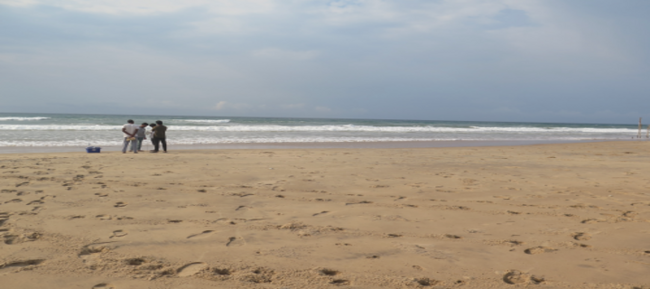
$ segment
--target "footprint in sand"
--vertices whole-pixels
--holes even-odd
[[[0,265],[0,272],[6,270],[14,269],[16,268],[20,268],[31,267],[39,265],[46,260],[42,259],[30,259],[32,260],[28,260],[9,262]]]
[[[110,250],[109,244],[114,242],[105,242],[103,243],[96,243],[87,245],[82,248],[78,255],[79,259],[80,257],[86,265],[89,266],[95,265],[96,263],[100,261],[100,257],[101,253],[106,252]]]
[[[190,235],[186,238],[189,239],[199,237],[201,237],[209,235],[209,234],[214,232],[214,230],[206,230],[200,233]]]
[[[41,200],[35,200],[31,201],[25,205],[32,205],[43,204],[45,203]]]
[[[360,201],[362,202],[348,203],[344,204],[347,206],[348,205],[365,204],[371,204],[374,202],[370,201]]]
[[[601,222],[600,220],[596,219],[586,219],[582,221],[581,222],[581,223],[586,224],[592,224],[596,223]]]
[[[323,212],[313,214],[312,216],[317,216],[323,214],[329,213],[329,211],[321,211]]]
[[[509,284],[520,284],[527,283],[530,277],[529,275],[520,271],[516,270],[511,270],[510,272],[506,273],[503,277],[503,281]]]
[[[124,207],[128,204],[124,202],[118,202],[113,206],[115,207],[119,207],[117,208]]]
[[[114,289],[117,288],[113,286],[113,285],[105,283],[102,283],[94,285],[91,289]]]
[[[339,274],[340,272],[335,270],[329,269],[322,269],[318,271],[321,275],[328,276],[335,276]]]
[[[211,270],[213,274],[221,276],[228,276],[232,274],[234,272],[230,269],[226,268],[214,268]]]
[[[439,283],[439,281],[437,280],[432,279],[428,278],[420,278],[415,280],[419,285],[424,286],[433,286]]]
[[[209,266],[205,263],[201,262],[195,262],[193,263],[187,264],[183,266],[177,270],[177,276],[182,277],[186,277],[194,275],[203,270],[207,268]]]
[[[29,185],[29,182],[24,182],[22,183],[16,184],[15,187],[19,187],[27,185]]]
[[[552,252],[556,251],[558,250],[553,248],[541,246],[536,246],[538,247],[529,248],[523,251],[527,254],[533,255],[538,254]]]
[[[636,214],[638,213],[631,211],[627,211],[622,214],[624,217],[633,218],[638,215]]]
[[[129,234],[123,230],[114,230],[112,236],[108,237],[111,238],[120,238],[125,236]]]
[[[17,203],[22,202],[22,199],[13,199],[11,200],[3,202],[6,204],[7,203]]]
[[[101,243],[94,243],[86,245],[83,247],[78,255],[80,257],[99,253],[104,252],[109,250],[109,248],[108,244],[112,244],[116,242],[103,242]]]
[[[106,197],[110,194],[106,193],[95,193],[96,196],[101,197]]]
[[[109,215],[105,215],[101,214],[103,215],[98,215],[95,217],[101,220],[111,220],[112,218],[113,217]]]
[[[544,277],[540,277],[533,275],[528,274],[517,270],[509,270],[503,277],[503,281],[509,284],[526,284],[524,283],[541,284],[546,281]]]
[[[577,233],[573,233],[572,236],[575,240],[579,240],[583,241],[592,239],[591,238],[591,235],[587,233],[583,232],[575,232]]]
[[[332,281],[329,283],[337,286],[350,285],[350,281],[349,280],[341,279],[336,279]]]
[[[241,246],[245,245],[245,240],[241,237],[230,237],[228,243],[227,241],[226,246],[230,247],[233,246]]]
[[[34,233],[28,234],[15,235],[9,234],[3,236],[4,241],[3,242],[8,245],[18,244],[28,242],[34,241],[40,238],[42,234],[35,232]]]

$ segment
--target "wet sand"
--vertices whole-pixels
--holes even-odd
[[[431,148],[454,147],[475,147],[498,146],[511,146],[545,144],[578,143],[597,142],[606,142],[611,140],[543,140],[507,140],[485,141],[468,141],[464,140],[444,141],[410,141],[388,142],[337,142],[329,143],[325,142],[321,143],[254,143],[208,144],[180,145],[174,144],[172,139],[168,142],[169,146],[169,150],[221,150],[226,149],[230,150],[245,149],[349,149],[359,149],[370,148],[377,149],[400,148]],[[43,153],[78,152],[85,152],[86,146],[56,146],[54,147],[0,147],[0,154]],[[122,146],[101,146],[101,151],[106,152],[114,152],[121,151]],[[154,149],[149,141],[145,141],[142,148],[145,152]]]
[[[206,150],[173,151],[167,154],[78,153],[0,154],[0,283],[2,288],[459,288],[646,288],[650,281],[650,143],[645,142],[607,142],[514,146],[431,148],[373,148]]]

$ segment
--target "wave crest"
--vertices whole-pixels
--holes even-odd
[[[584,133],[589,134],[593,133],[600,134],[636,134],[636,130],[624,128],[575,128],[563,127],[551,128],[529,127],[473,127],[469,128],[449,127],[417,126],[372,126],[350,125],[294,126],[268,125],[240,125],[218,126],[191,126],[173,125],[169,127],[169,131],[192,131],[215,132],[375,132],[398,133],[477,133],[481,134],[498,133],[536,133],[540,134],[557,133]],[[121,130],[122,126],[108,125],[4,125],[0,124],[0,131],[14,131],[18,130],[35,131],[106,131]]]
[[[184,120],[180,120],[180,121],[196,123],[229,123],[231,119],[208,120],[210,119],[182,119]]]
[[[50,119],[50,117],[0,117],[0,121],[28,121],[41,120]]]

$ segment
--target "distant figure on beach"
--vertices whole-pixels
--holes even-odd
[[[142,152],[142,148],[141,150],[143,140],[146,140],[146,128],[148,127],[148,123],[145,122],[140,125],[136,133],[137,145],[137,151]]]
[[[150,151],[153,153],[157,153],[159,150],[159,144],[162,143],[163,152],[166,153],[167,151],[166,137],[166,133],[167,127],[163,125],[163,122],[159,120],[156,121],[156,126],[152,128],[153,134],[153,138],[154,150]]]
[[[126,153],[129,143],[131,143],[131,147],[130,150],[137,154],[137,144],[136,133],[138,130],[138,126],[134,124],[133,120],[129,119],[125,125],[123,126],[122,131],[124,134],[124,139],[122,153]]]

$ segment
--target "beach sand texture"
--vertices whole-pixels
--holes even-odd
[[[168,154],[77,153],[0,155],[0,288],[360,288],[650,288],[650,142],[607,142],[507,147],[408,149],[370,149],[173,151]]]

